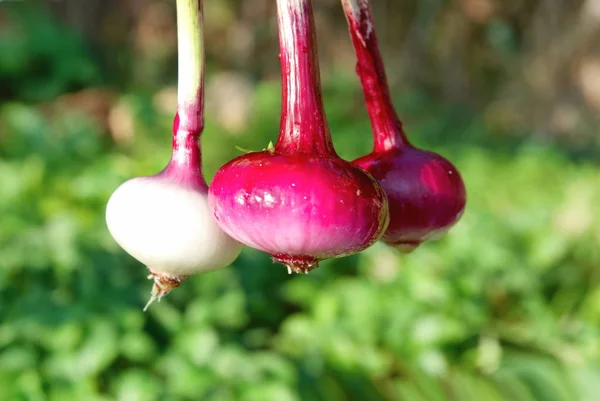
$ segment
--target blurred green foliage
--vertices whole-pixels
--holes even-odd
[[[470,195],[464,218],[445,238],[402,257],[381,243],[356,256],[327,261],[307,276],[291,276],[262,253],[246,249],[232,267],[192,278],[145,313],[141,312],[151,289],[144,267],[122,252],[109,236],[104,221],[104,206],[113,189],[130,177],[159,172],[169,159],[171,115],[156,111],[147,95],[133,92],[121,94],[133,113],[136,133],[133,147],[116,147],[94,120],[74,109],[52,114],[30,101],[47,100],[78,85],[95,85],[99,76],[82,43],[50,19],[25,14],[27,36],[0,30],[0,83],[12,99],[0,105],[0,400],[196,400],[293,401],[297,400],[510,401],[596,401],[600,390],[600,209],[600,175],[597,163],[574,161],[558,149],[538,145],[490,146],[491,134],[479,118],[416,93],[408,93],[397,101],[415,143],[437,150],[453,160],[463,174]],[[202,148],[208,178],[238,151],[235,147],[259,149],[276,138],[279,106],[279,84],[266,81],[257,85],[251,100],[256,107],[245,133],[232,138],[208,117]],[[355,78],[340,76],[326,80],[325,96],[330,124],[339,154],[349,159],[370,149],[369,122],[349,99],[357,95]],[[37,35],[49,38],[43,48],[19,43]],[[34,60],[42,60],[47,76],[30,67]]]
[[[79,89],[85,85],[97,84],[99,78],[98,69],[85,51],[79,38],[65,27],[57,24],[45,14],[29,7],[3,7],[0,12],[7,14],[2,17],[18,23],[17,27],[5,22],[0,24],[0,92],[3,97],[19,97],[26,100],[41,101],[57,96],[67,91]]]

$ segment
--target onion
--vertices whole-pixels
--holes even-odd
[[[379,239],[387,226],[389,218],[386,196],[379,184],[365,171],[339,158],[334,149],[324,112],[321,91],[311,0],[277,0],[278,13],[282,83],[282,111],[279,137],[274,147],[261,152],[254,152],[236,158],[225,165],[216,173],[209,190],[210,205],[221,228],[232,237],[246,245],[263,251],[273,256],[274,261],[287,265],[289,272],[306,273],[315,268],[320,260],[356,253],[368,247]]]
[[[132,256],[146,265],[154,282],[151,298],[144,311],[155,299],[159,299],[190,276],[224,267],[233,262],[240,252],[241,246],[219,228],[208,205],[208,189],[202,173],[199,140],[203,127],[203,92],[204,60],[201,31],[202,17],[202,5],[200,0],[177,0],[179,63],[178,109],[173,126],[172,157],[166,168],[157,175],[134,178],[121,185],[112,195],[107,205],[106,218],[108,228],[115,241]]]
[[[457,169],[447,160],[438,154],[416,148],[408,140],[391,101],[384,66],[379,49],[372,12],[368,0],[341,0],[343,5],[357,59],[357,73],[360,79],[371,123],[374,142],[373,152],[352,162],[365,169],[379,181],[388,195],[390,211],[390,223],[382,240],[403,252],[409,252],[425,241],[439,238],[453,225],[458,221],[464,210],[466,202],[466,193],[463,181]]]

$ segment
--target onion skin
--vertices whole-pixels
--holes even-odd
[[[175,169],[171,168],[168,174],[164,172],[155,176],[134,178],[121,185],[112,195],[107,205],[106,218],[108,228],[116,242],[128,253],[156,273],[162,273],[174,276],[188,276],[217,269],[231,264],[240,252],[240,245],[227,236],[217,225],[209,208],[206,189],[197,187],[193,182],[183,180],[181,175],[171,175]]]
[[[356,253],[373,244],[383,233],[389,219],[385,195],[374,179],[359,169],[338,158],[326,158],[317,156],[276,154],[266,151],[244,155],[233,160],[217,173],[211,185],[210,205],[221,228],[231,236],[243,243],[272,255],[277,261],[290,265],[317,264],[319,260]]]
[[[389,222],[387,198],[380,185],[364,170],[341,159],[335,152],[327,124],[322,101],[311,0],[278,0],[280,56],[282,75],[282,115],[278,140],[274,148],[241,156],[224,165],[215,175],[209,189],[209,203],[221,228],[232,237],[242,243],[270,254],[275,261],[287,265],[290,272],[306,273],[316,267],[320,260],[352,254],[365,249],[380,238]]]
[[[390,212],[390,223],[382,239],[386,243],[395,247],[402,252],[409,252],[425,241],[438,239],[446,233],[450,227],[456,223],[463,214],[466,201],[466,191],[461,177],[457,169],[447,160],[436,153],[424,151],[413,147],[406,146],[401,149],[397,149],[384,152],[374,152],[353,162],[370,172],[382,185],[388,196]]]
[[[390,223],[383,237],[383,241],[403,252],[410,252],[423,242],[440,238],[459,220],[463,213],[466,203],[466,190],[460,174],[453,164],[438,154],[416,148],[408,140],[390,97],[384,65],[379,49],[372,12],[368,0],[342,0],[350,34],[357,58],[356,72],[360,79],[367,109],[371,123],[374,142],[374,149],[371,154],[355,159],[353,163],[365,169],[382,185],[388,197],[390,212]]]

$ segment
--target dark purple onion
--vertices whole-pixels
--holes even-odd
[[[372,128],[374,143],[373,152],[352,162],[368,171],[380,182],[388,196],[390,216],[390,223],[382,240],[403,252],[409,252],[425,241],[438,238],[457,222],[464,210],[466,202],[466,193],[463,181],[457,169],[447,160],[438,154],[419,149],[411,145],[406,136],[391,100],[382,58],[379,50],[374,21],[368,0],[342,0],[352,40],[357,58],[357,73],[360,79]]]

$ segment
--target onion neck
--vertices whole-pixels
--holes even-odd
[[[381,152],[410,145],[394,107],[390,95],[383,60],[379,49],[371,7],[368,0],[341,0],[348,24],[350,34],[357,59],[357,73],[360,79],[373,133],[375,152]]]
[[[322,97],[314,20],[311,0],[277,0],[281,71],[282,75],[282,110],[279,136],[274,151],[285,153],[303,153],[321,155],[336,155],[325,116]]]
[[[204,127],[204,73],[205,65],[203,41],[203,17],[202,0],[177,0],[176,4],[177,10],[178,69],[178,99],[177,112],[173,125],[172,157],[165,173],[206,187],[202,174],[201,159],[201,150],[199,144],[199,139]]]
[[[185,130],[180,129],[180,117],[176,114],[173,126],[172,154],[171,159],[167,167],[162,174],[179,183],[206,190],[209,189],[203,177],[201,151],[199,144],[199,135],[194,135]]]

